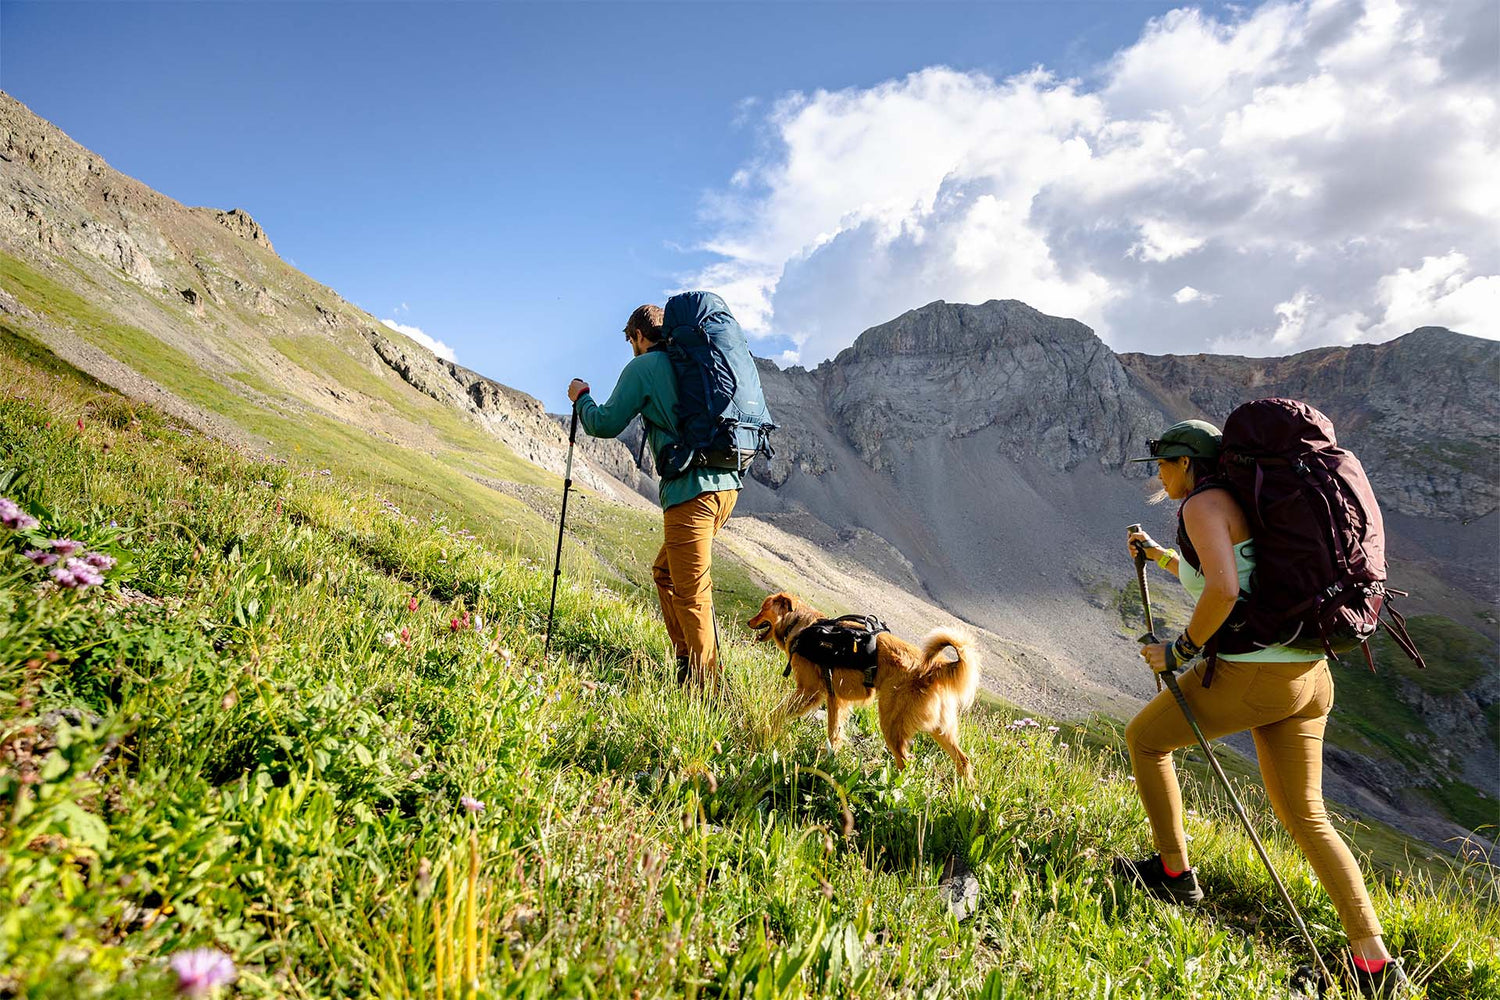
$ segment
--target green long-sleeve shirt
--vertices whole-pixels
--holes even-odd
[[[617,437],[638,413],[644,418],[652,455],[658,454],[661,447],[675,439],[677,393],[676,378],[669,358],[660,351],[650,351],[633,359],[627,364],[607,402],[599,405],[588,393],[581,394],[575,405],[580,424],[589,435],[597,437]],[[661,480],[659,486],[660,505],[665,509],[706,492],[741,489],[741,474],[732,470],[696,468],[676,477]]]

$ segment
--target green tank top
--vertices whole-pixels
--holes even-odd
[[[1235,662],[1313,662],[1324,658],[1324,652],[1291,649],[1281,645],[1272,645],[1252,652],[1233,654],[1219,654],[1219,659]],[[1249,539],[1234,546],[1237,573],[1242,601],[1244,594],[1249,592],[1251,574],[1254,568],[1253,539]],[[1206,586],[1205,577],[1185,560],[1179,558],[1178,567],[1179,580],[1195,602],[1200,598]]]

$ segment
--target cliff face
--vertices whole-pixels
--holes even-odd
[[[1119,358],[1137,386],[1166,412],[1190,412],[1221,416],[1247,398],[1280,395],[1312,401],[1333,420],[1342,444],[1358,453],[1386,509],[1425,518],[1463,521],[1486,515],[1500,505],[1500,343],[1463,336],[1440,328],[1424,327],[1384,344],[1317,350],[1285,358],[1261,359],[1208,355],[1153,357],[1130,353]]]
[[[842,440],[872,469],[887,472],[922,439],[959,439],[990,428],[999,434],[999,452],[1009,459],[1033,458],[1059,473],[1086,463],[1117,471],[1128,458],[1144,454],[1145,442],[1166,424],[1192,415],[1220,423],[1235,406],[1250,399],[1280,394],[1310,401],[1331,416],[1345,445],[1359,453],[1386,508],[1419,517],[1462,521],[1482,516],[1497,507],[1496,457],[1500,449],[1500,344],[1427,327],[1385,344],[1318,350],[1284,358],[1116,355],[1084,325],[1045,315],[1017,301],[993,301],[976,306],[934,302],[862,334],[854,345],[813,371],[761,368],[770,404],[779,424],[776,459],[755,468],[759,480],[778,489],[795,473],[817,477],[831,471],[830,437]]]

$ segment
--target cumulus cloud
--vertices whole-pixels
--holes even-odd
[[[433,352],[437,357],[450,361],[455,361],[454,349],[440,340],[430,335],[418,327],[411,325],[399,323],[393,319],[382,319],[382,323],[391,329],[402,334]]]
[[[1499,184],[1492,175],[1500,138],[1495,50],[1500,34],[1489,0],[1278,0],[1219,19],[1189,7],[1152,21],[1086,85],[1037,69],[1004,80],[935,66],[871,88],[788,94],[761,113],[766,150],[705,199],[706,247],[719,259],[684,282],[719,289],[763,349],[811,364],[833,355],[864,329],[926,302],[1018,298],[1046,312],[1080,318],[1120,350],[1278,354],[1324,344],[1385,339],[1427,323],[1500,339]]]

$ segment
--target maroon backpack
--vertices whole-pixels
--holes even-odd
[[[1255,560],[1249,591],[1211,642],[1212,654],[1249,652],[1273,643],[1303,650],[1321,650],[1337,662],[1337,654],[1361,647],[1373,672],[1374,664],[1368,643],[1380,626],[1385,612],[1387,633],[1421,668],[1426,666],[1406,632],[1404,619],[1389,601],[1406,593],[1387,588],[1383,519],[1362,465],[1352,453],[1338,446],[1332,422],[1316,408],[1296,400],[1272,398],[1245,403],[1230,414],[1224,425],[1218,474],[1194,489],[1227,488],[1234,494],[1249,519]],[[1179,537],[1186,541],[1179,514]]]

